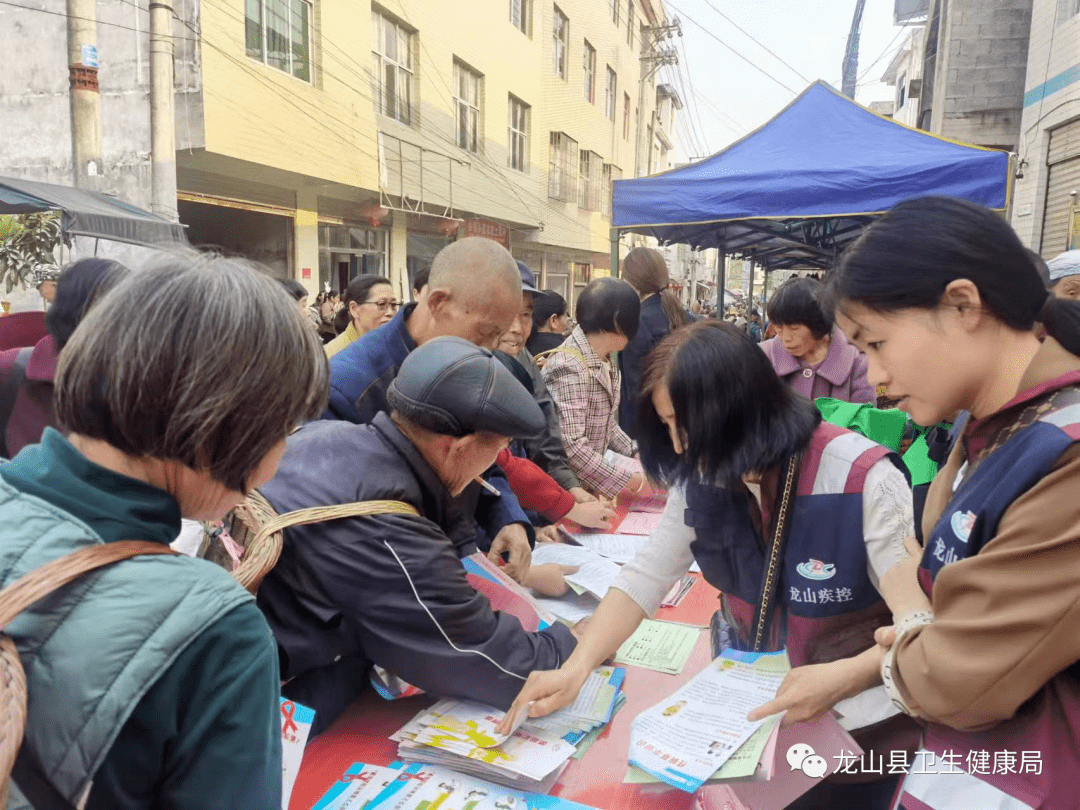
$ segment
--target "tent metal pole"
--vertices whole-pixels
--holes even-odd
[[[611,255],[610,261],[611,269],[611,273],[613,277],[619,277],[619,244],[621,233],[620,229],[616,228],[610,228]]]
[[[724,313],[725,303],[726,275],[727,257],[722,248],[718,248],[716,256],[716,271],[718,287],[717,315],[722,318]]]
[[[752,311],[754,302],[753,295],[753,291],[755,276],[755,266],[756,262],[751,261],[750,265],[749,280],[749,285],[747,293],[747,300],[745,316],[748,322]]]

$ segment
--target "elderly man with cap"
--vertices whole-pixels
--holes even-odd
[[[387,390],[410,352],[439,336],[455,336],[492,350],[514,319],[521,300],[520,280],[512,255],[497,242],[477,236],[456,241],[439,252],[433,262],[428,282],[416,302],[402,307],[390,322],[358,339],[331,359],[331,394],[325,418],[367,423],[389,409]],[[477,520],[479,544],[493,559],[505,553],[509,555],[508,573],[522,582],[530,564],[534,530],[503,475],[497,469],[484,476],[501,495],[494,497],[473,483],[463,495],[463,508]]]
[[[457,337],[430,340],[406,358],[387,395],[391,413],[378,413],[369,425],[322,421],[306,425],[291,436],[276,477],[260,490],[279,514],[301,508],[383,500],[403,501],[420,514],[383,514],[341,519],[285,529],[282,558],[262,583],[257,598],[279,644],[284,695],[316,709],[316,723],[323,728],[361,691],[372,663],[435,695],[471,699],[506,708],[531,671],[557,668],[575,647],[574,635],[563,625],[527,633],[515,617],[493,611],[487,598],[470,587],[459,559],[477,551],[471,518],[456,498],[513,438],[534,436],[545,427],[544,416],[532,397],[491,353]]]
[[[1053,295],[1060,298],[1080,299],[1080,249],[1071,249],[1059,255],[1047,263],[1047,268],[1049,272],[1049,287]]]

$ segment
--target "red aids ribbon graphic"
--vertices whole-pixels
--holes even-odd
[[[282,730],[282,735],[292,732],[298,732],[298,726],[294,720],[295,704],[291,701],[286,701],[281,704],[281,711],[285,719]]]

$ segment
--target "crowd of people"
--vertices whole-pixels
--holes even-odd
[[[1080,758],[1080,688],[1071,623],[1080,600],[1080,477],[1080,250],[1041,265],[995,212],[952,198],[925,198],[901,203],[870,226],[823,279],[791,278],[741,325],[684,307],[673,294],[662,253],[639,246],[622,258],[620,277],[596,278],[577,294],[573,310],[494,240],[463,238],[442,249],[403,305],[388,278],[364,275],[309,305],[307,289],[242,261],[185,249],[164,252],[135,270],[95,258],[74,262],[58,279],[45,339],[0,357],[0,524],[0,587],[76,549],[133,539],[168,547],[184,518],[211,523],[253,498],[283,517],[316,506],[326,511],[283,528],[282,554],[251,594],[210,561],[169,553],[133,557],[86,575],[19,614],[3,630],[14,640],[27,675],[28,721],[13,792],[33,806],[280,808],[279,696],[314,708],[317,735],[368,687],[470,699],[538,717],[570,704],[591,672],[615,652],[695,562],[722,596],[713,623],[714,649],[787,650],[793,668],[774,699],[750,714],[808,720],[838,709],[865,751],[1042,751],[1041,772],[995,774],[968,768],[964,776],[882,773],[855,784],[827,778],[791,806],[887,808],[898,794],[931,808],[963,807],[972,790],[1000,809],[1073,807],[1069,777]],[[559,542],[558,521],[604,530],[614,521],[618,499],[667,492],[660,524],[585,624],[528,631],[470,586],[461,560],[480,551],[526,588],[551,597],[567,592],[566,566],[531,564],[536,543]],[[808,560],[828,569],[828,587],[805,573]],[[877,408],[876,386],[894,407]]]

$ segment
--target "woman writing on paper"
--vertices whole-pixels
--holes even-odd
[[[871,383],[882,384],[918,424],[930,425],[961,409],[972,415],[928,493],[923,519],[925,550],[919,559],[895,568],[886,578],[896,581],[895,628],[879,632],[884,683],[898,706],[927,722],[922,746],[938,756],[951,750],[964,773],[909,773],[900,796],[901,805],[947,810],[979,806],[1006,810],[1076,808],[1075,770],[1080,760],[1080,637],[1076,632],[1080,597],[1080,303],[1049,296],[1018,237],[997,213],[960,199],[926,198],[898,204],[850,248],[830,283],[840,326],[868,357]],[[1049,334],[1041,345],[1032,329],[1038,321]]]
[[[639,405],[641,456],[647,473],[670,488],[665,512],[647,547],[625,566],[588,625],[577,649],[558,671],[532,674],[511,711],[535,700],[530,713],[538,717],[571,703],[590,672],[618,649],[646,616],[654,614],[667,591],[697,560],[706,579],[723,592],[722,613],[727,645],[741,649],[771,651],[787,648],[794,669],[789,678],[811,687],[803,701],[788,712],[792,720],[814,717],[845,698],[855,698],[841,707],[847,727],[897,731],[879,744],[895,748],[905,744],[897,735],[914,727],[896,713],[881,688],[862,694],[877,683],[881,656],[874,642],[874,630],[891,623],[891,614],[877,588],[882,575],[907,557],[903,539],[912,533],[911,495],[898,458],[887,449],[849,431],[822,422],[812,402],[789,389],[776,376],[766,356],[739,328],[712,320],[677,330],[662,341],[647,360]],[[895,779],[884,779],[874,786],[859,786],[859,807],[886,807]],[[823,783],[809,795],[818,800],[834,786]],[[774,584],[761,606],[758,599],[766,579]],[[828,801],[847,800],[851,795],[829,794]],[[833,670],[822,664],[848,658]]]

